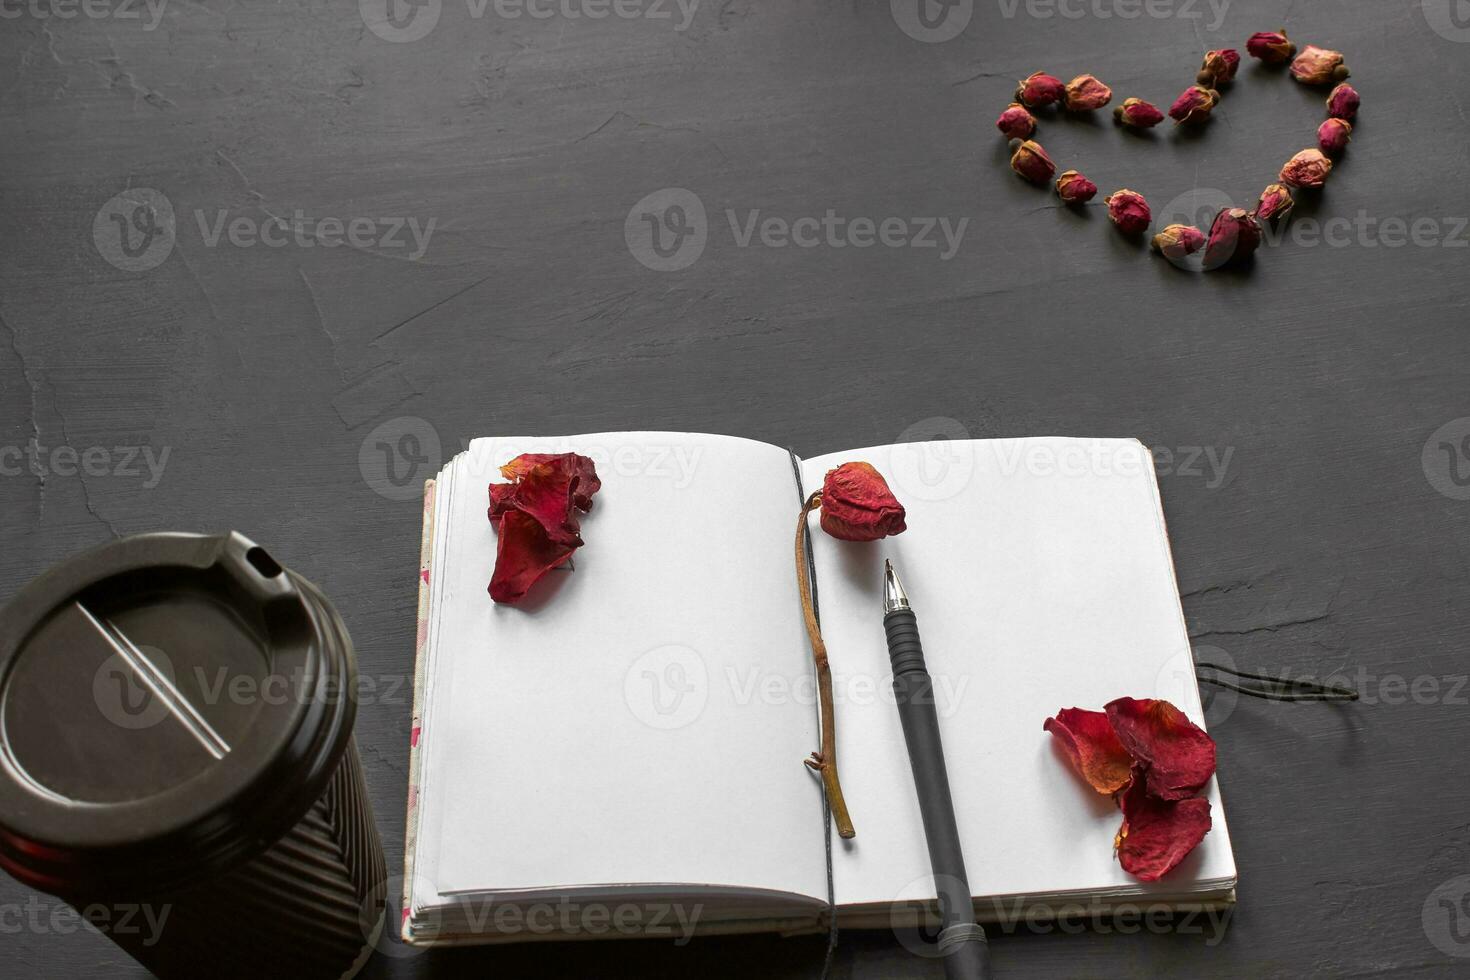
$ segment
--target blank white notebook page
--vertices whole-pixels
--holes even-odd
[[[845,461],[866,460],[884,474],[907,509],[908,531],[877,543],[851,544],[816,535],[815,549],[822,625],[835,675],[851,694],[837,709],[840,774],[858,837],[836,849],[834,875],[839,906],[934,896],[910,765],[890,690],[891,675],[882,625],[882,558],[892,557],[912,601],[937,693],[946,760],[972,893],[981,896],[1179,892],[1236,874],[1215,781],[1206,790],[1213,807],[1213,829],[1183,865],[1151,887],[1120,870],[1111,846],[1122,817],[1114,803],[1080,781],[1041,725],[1061,707],[1099,708],[1119,696],[1168,698],[1199,724],[1204,723],[1150,458],[1136,440],[1042,439],[930,443],[843,452],[805,461],[803,479],[809,490],[819,487],[826,471]]]
[[[617,433],[549,439],[476,440],[457,464],[446,554],[436,556],[433,574],[442,577],[436,688],[425,749],[433,790],[424,798],[421,877],[442,893],[650,883],[686,883],[781,891],[826,900],[820,787],[801,763],[818,739],[813,706],[799,698],[761,696],[749,676],[809,677],[810,657],[793,589],[792,544],[799,504],[790,457],[779,448],[742,439],[673,433]],[[575,571],[551,571],[552,590],[534,593],[525,607],[496,606],[486,593],[498,542],[486,515],[488,482],[502,482],[496,467],[525,451],[581,452],[595,460],[603,485],[581,527],[586,545],[574,554]]]

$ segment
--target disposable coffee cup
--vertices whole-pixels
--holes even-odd
[[[159,978],[337,978],[353,975],[365,961],[382,923],[386,884],[385,863],[352,737],[357,701],[355,655],[344,623],[318,589],[239,533],[214,536],[170,533],[125,538],[76,557],[34,580],[0,612],[0,867],[32,888],[56,895]]]

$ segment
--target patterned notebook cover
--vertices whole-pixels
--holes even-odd
[[[436,481],[428,480],[425,484],[419,579],[419,594],[416,635],[409,782],[405,828],[404,887],[399,934],[405,943],[409,943],[410,898],[414,872],[414,857],[418,831],[418,794],[420,766],[419,738],[422,724],[421,718],[424,677],[423,667],[428,627]]]

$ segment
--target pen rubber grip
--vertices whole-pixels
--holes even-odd
[[[884,625],[895,683],[904,678],[928,675],[915,615],[912,610],[902,609],[885,614]]]

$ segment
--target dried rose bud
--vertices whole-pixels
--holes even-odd
[[[1220,56],[1224,59],[1227,65],[1227,73],[1219,80],[1227,82],[1233,81],[1237,73],[1242,58],[1236,49],[1221,49],[1219,52]]]
[[[1068,170],[1060,175],[1056,181],[1056,188],[1058,195],[1062,201],[1068,204],[1082,204],[1088,202],[1095,196],[1097,189],[1096,185],[1076,170]]]
[[[1110,219],[1125,233],[1137,234],[1146,230],[1151,220],[1151,212],[1148,204],[1142,195],[1129,189],[1120,189],[1105,199]]]
[[[1114,117],[1117,122],[1137,128],[1150,128],[1156,125],[1165,118],[1164,113],[1150,103],[1137,98],[1128,98],[1118,107],[1114,111]]]
[[[1043,185],[1050,181],[1055,172],[1055,165],[1040,144],[1030,140],[1012,142],[1013,153],[1010,162],[1011,168],[1022,177],[1036,184]]]
[[[1211,89],[1198,85],[1194,85],[1184,91],[1170,107],[1168,115],[1178,123],[1187,123],[1194,124],[1206,121],[1210,116],[1211,111],[1219,100],[1219,93]]]
[[[1348,120],[1354,119],[1360,104],[1360,96],[1350,84],[1343,82],[1334,88],[1327,101],[1328,116]]]
[[[1300,83],[1313,85],[1344,81],[1350,75],[1341,52],[1309,45],[1292,62],[1290,70],[1293,78]]]
[[[1322,152],[1330,156],[1340,155],[1346,148],[1351,138],[1352,124],[1343,119],[1335,118],[1329,118],[1322,123],[1317,132],[1318,144]]]
[[[1306,149],[1299,152],[1283,166],[1279,176],[1280,181],[1295,188],[1321,188],[1332,169],[1332,162],[1317,149]]]
[[[1030,108],[1044,107],[1061,101],[1065,94],[1065,88],[1060,79],[1042,72],[1036,72],[1020,83],[1015,95],[1015,100]]]
[[[865,462],[847,462],[827,472],[822,489],[820,527],[833,537],[849,541],[871,541],[906,531],[906,510],[892,493],[882,475],[871,465]]]
[[[1240,62],[1240,56],[1233,48],[1208,51],[1196,80],[1203,86],[1212,86],[1233,81]]]
[[[1181,224],[1171,224],[1152,238],[1153,247],[1166,257],[1172,259],[1181,259],[1196,252],[1206,244],[1206,236],[1197,227]]]
[[[1112,99],[1112,90],[1106,85],[1092,75],[1081,75],[1068,82],[1065,88],[1065,106],[1070,111],[1091,111],[1106,105]]]
[[[1009,139],[1018,138],[1025,140],[1030,137],[1035,130],[1036,124],[1035,118],[1025,107],[1018,103],[1012,103],[1000,116],[997,120],[996,125],[1000,132]]]
[[[1259,32],[1252,35],[1247,42],[1247,50],[1250,55],[1269,65],[1278,65],[1286,63],[1296,54],[1296,48],[1283,31],[1273,32]]]
[[[1262,193],[1254,213],[1258,221],[1263,223],[1276,221],[1285,218],[1295,205],[1289,188],[1278,182],[1267,187]]]
[[[1239,262],[1254,252],[1262,241],[1262,229],[1256,218],[1246,211],[1238,208],[1225,208],[1218,213],[1211,227],[1203,259],[1203,267],[1208,270],[1218,268],[1230,262]]]

